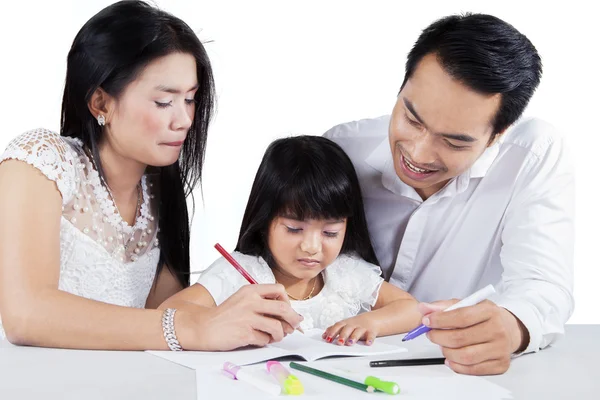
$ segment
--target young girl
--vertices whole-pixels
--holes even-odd
[[[202,44],[189,26],[179,19],[141,1],[121,1],[102,10],[82,27],[73,43],[67,59],[67,74],[62,106],[60,134],[39,128],[15,138],[0,158],[0,341],[5,336],[15,344],[70,348],[143,350],[148,349],[170,349],[224,350],[245,345],[264,343],[264,331],[249,330],[251,321],[266,324],[282,319],[295,327],[301,318],[284,302],[266,318],[256,311],[274,302],[263,297],[286,296],[276,286],[246,290],[221,307],[219,317],[210,321],[226,331],[251,331],[243,339],[205,329],[203,309],[190,312],[155,309],[167,298],[189,284],[189,222],[185,199],[201,177],[208,125],[213,109],[214,88],[210,63]],[[281,325],[267,333],[276,338],[283,336]],[[177,339],[170,336],[174,324],[179,325]],[[252,307],[238,308],[237,303],[247,303],[252,298]]]
[[[256,175],[241,226],[238,242],[233,257],[260,283],[278,283],[284,286],[292,306],[304,319],[301,326],[304,330],[314,328],[324,329],[323,339],[342,345],[352,345],[361,339],[370,345],[376,337],[408,331],[419,323],[421,316],[417,311],[417,302],[407,293],[383,281],[369,237],[358,180],[351,161],[338,145],[323,137],[301,136],[277,140],[269,146]],[[206,270],[196,284],[174,296],[164,306],[185,307],[185,301],[204,306],[218,306],[248,282],[222,257]]]

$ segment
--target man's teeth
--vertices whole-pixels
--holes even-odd
[[[432,172],[431,170],[427,170],[419,168],[418,168],[413,165],[407,160],[404,158],[405,163],[410,170],[417,173],[425,173]]]

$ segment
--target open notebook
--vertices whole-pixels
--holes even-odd
[[[326,342],[321,338],[323,330],[318,329],[306,331],[304,335],[298,332],[288,335],[283,341],[260,348],[247,348],[226,352],[201,352],[187,351],[181,352],[159,351],[147,351],[151,354],[194,369],[209,367],[220,365],[228,361],[240,365],[247,365],[269,360],[288,357],[296,357],[308,361],[313,361],[332,356],[371,356],[393,354],[407,351],[405,348],[380,342],[376,340],[372,346],[366,346],[362,341],[352,346],[340,346]]]

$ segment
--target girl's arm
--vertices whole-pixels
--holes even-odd
[[[378,336],[385,336],[407,332],[420,324],[423,315],[417,311],[417,302],[413,296],[388,282],[383,282],[379,294],[377,301],[371,312],[369,313],[371,318],[376,319],[378,324]]]
[[[420,323],[422,316],[417,309],[417,301],[408,293],[387,282],[383,282],[381,286],[376,304],[371,311],[339,322],[328,328],[323,335],[325,340],[341,345],[352,345],[363,339],[367,345],[372,344],[376,337],[396,334],[406,332],[415,327]]]

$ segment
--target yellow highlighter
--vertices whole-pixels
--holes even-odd
[[[302,384],[298,378],[290,373],[282,364],[276,361],[268,361],[266,365],[267,370],[279,383],[285,393],[289,395],[299,395],[304,393],[304,389]]]

